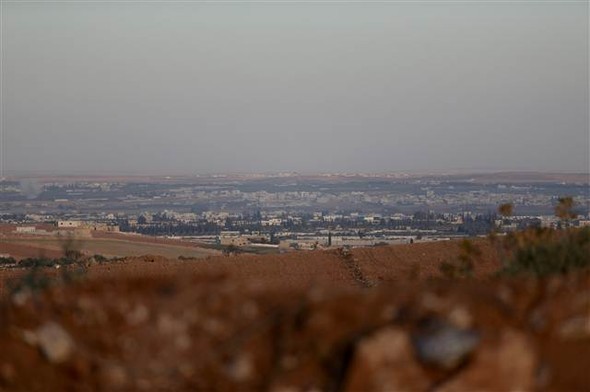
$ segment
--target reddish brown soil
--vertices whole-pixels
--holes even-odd
[[[35,258],[42,257],[55,258],[59,258],[63,256],[63,251],[59,249],[55,248],[51,249],[47,247],[38,246],[30,245],[23,246],[22,244],[4,242],[0,244],[0,253],[8,254],[12,257],[18,260],[26,258]]]
[[[92,237],[86,238],[82,237],[75,239],[75,245],[79,251],[89,256],[97,253],[108,256],[140,255],[151,252],[157,252],[168,257],[173,257],[177,255],[206,257],[212,255],[221,254],[221,252],[211,249],[207,249],[198,244],[192,242],[174,239],[156,238],[139,235],[127,235],[118,233],[98,232],[92,232]],[[63,245],[57,237],[17,234],[11,231],[0,235],[0,254],[7,254],[18,260],[30,257],[41,257],[58,258],[63,256]],[[143,247],[149,249],[144,251]]]
[[[590,359],[590,275],[584,273],[545,280],[514,280],[486,278],[498,266],[492,249],[481,244],[484,260],[476,265],[476,279],[467,281],[431,279],[438,274],[438,263],[458,257],[459,243],[448,242],[353,250],[351,254],[336,250],[263,256],[216,257],[192,261],[167,260],[148,256],[115,263],[90,266],[80,282],[59,285],[39,294],[10,294],[5,282],[28,272],[0,270],[0,281],[5,283],[0,315],[0,390],[206,390],[235,391],[344,390],[352,391],[389,390],[486,390],[490,391],[519,390],[590,391],[590,374],[587,370]],[[481,337],[475,349],[458,368],[445,369],[418,361],[413,343],[425,324],[434,320],[474,331]],[[57,323],[71,338],[73,343],[64,361],[51,360],[31,337],[46,323]],[[47,269],[44,273],[59,280],[63,270]]]
[[[385,282],[404,280],[411,278],[418,278],[422,279],[440,276],[439,265],[443,262],[456,261],[461,251],[459,247],[460,241],[442,241],[437,242],[367,248],[354,249],[352,253],[367,278],[372,281]],[[474,274],[478,277],[484,277],[497,270],[500,266],[495,249],[490,245],[489,241],[479,239],[473,241],[481,252],[481,256],[477,257],[478,261],[474,265]]]
[[[112,232],[95,231],[91,233],[93,238],[114,239],[129,241],[140,243],[161,244],[171,245],[176,246],[184,246],[198,248],[203,248],[200,244],[184,240],[178,239],[171,239],[159,237],[153,237],[145,235],[137,234],[127,234]]]
[[[120,262],[96,265],[87,271],[88,278],[102,277],[133,276],[148,277],[186,275],[198,275],[212,273],[222,273],[237,281],[245,281],[274,288],[298,288],[305,289],[315,285],[345,287],[362,286],[361,282],[357,281],[345,263],[345,258],[340,249],[321,251],[305,251],[289,253],[281,255],[265,255],[213,256],[202,259],[180,260],[167,260],[161,257],[131,257]],[[353,249],[350,255],[352,262],[358,266],[365,279],[371,283],[383,285],[401,280],[440,277],[439,262],[456,260],[461,252],[459,242],[455,241]],[[482,258],[475,265],[475,276],[484,277],[499,267],[494,249],[485,241],[475,241],[482,252]],[[0,270],[0,296],[6,285],[6,281],[15,275],[20,275],[24,272],[16,270]],[[146,264],[144,260],[160,262]],[[46,271],[50,274],[59,274],[55,271]],[[32,251],[31,256],[39,256]]]

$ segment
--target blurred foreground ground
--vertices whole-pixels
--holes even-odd
[[[75,283],[57,285],[38,294],[11,290],[13,280],[22,280],[27,271],[0,270],[0,390],[144,390],[405,391],[537,390],[590,391],[590,276],[587,272],[546,279],[494,279],[487,277],[499,266],[492,248],[482,242],[483,255],[472,280],[444,280],[439,277],[438,263],[458,257],[459,244],[447,242],[354,250],[350,253],[339,250],[281,255],[220,257],[189,261],[168,260],[160,257],[131,258],[121,262],[90,266]],[[59,279],[63,270],[47,269],[41,273]]]

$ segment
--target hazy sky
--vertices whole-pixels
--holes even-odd
[[[14,2],[2,4],[3,82],[3,149],[6,173],[37,171],[105,173],[187,173],[269,171],[374,171],[470,169],[565,171],[589,171],[588,2],[473,2],[404,3],[196,3]]]

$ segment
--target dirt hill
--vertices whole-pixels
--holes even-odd
[[[121,262],[89,266],[84,276],[74,283],[57,285],[40,293],[5,288],[0,311],[0,390],[156,390],[387,391],[546,390],[567,391],[590,390],[589,362],[590,356],[590,276],[586,273],[548,279],[492,279],[487,276],[498,267],[492,248],[480,243],[484,258],[476,266],[476,280],[438,280],[438,263],[459,256],[459,244],[449,242],[344,251],[340,250],[268,256],[213,257],[204,260],[182,261],[151,257],[128,259]],[[23,279],[22,273],[4,271],[2,280]],[[60,278],[63,270],[47,269],[42,274]]]

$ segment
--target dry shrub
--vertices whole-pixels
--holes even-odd
[[[481,251],[478,246],[468,239],[464,239],[460,245],[461,250],[457,261],[451,262],[442,262],[439,267],[441,273],[447,278],[453,279],[458,278],[468,278],[473,276],[474,264],[481,255]]]

